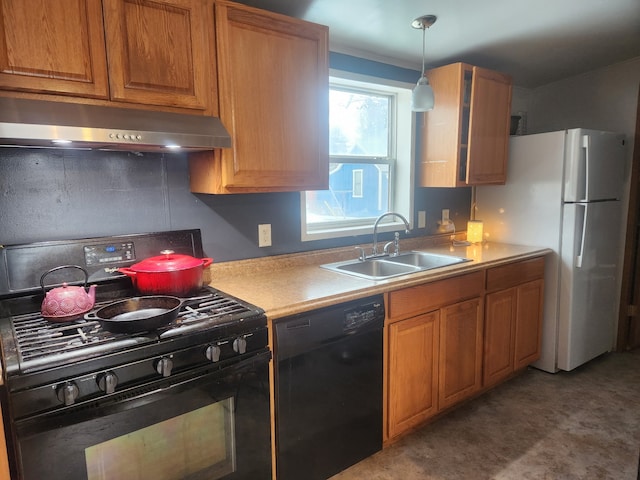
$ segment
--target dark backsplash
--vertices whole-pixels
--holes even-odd
[[[9,245],[19,243],[180,229],[201,228],[205,253],[218,261],[225,261],[304,251],[370,242],[371,234],[343,239],[300,242],[300,201],[298,192],[227,195],[207,195],[190,193],[188,164],[186,154],[133,153],[50,149],[0,148],[0,244]],[[417,188],[415,198],[416,210],[427,210],[427,229],[412,231],[412,236],[433,233],[442,208],[449,208],[458,228],[465,228],[471,199],[469,189],[434,189]],[[273,247],[261,248],[257,246],[257,224],[271,223]]]

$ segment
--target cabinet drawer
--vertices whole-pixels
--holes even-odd
[[[488,292],[504,289],[534,280],[543,278],[544,274],[544,256],[532,259],[518,262],[488,269],[487,272],[486,283]]]
[[[437,308],[481,295],[484,281],[484,272],[479,271],[473,273],[391,292],[388,297],[388,317],[390,321],[406,318],[433,310]]]

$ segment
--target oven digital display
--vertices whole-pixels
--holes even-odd
[[[87,266],[102,265],[130,261],[135,260],[135,251],[133,242],[127,242],[123,243],[118,243],[84,246],[85,263]]]

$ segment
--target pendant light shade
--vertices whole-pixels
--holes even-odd
[[[432,88],[429,83],[427,78],[423,75],[418,81],[412,92],[412,110],[416,112],[424,112],[432,110],[434,107],[434,93]]]
[[[435,23],[437,17],[433,15],[426,15],[415,19],[412,23],[412,27],[418,29],[422,29],[423,33],[422,50],[422,69],[421,76],[413,90],[412,95],[412,110],[416,112],[424,112],[432,110],[435,104],[434,93],[425,74],[425,37],[426,29]]]

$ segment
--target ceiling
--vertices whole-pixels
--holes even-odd
[[[426,33],[426,68],[461,61],[510,74],[516,86],[531,88],[640,56],[640,0],[353,0],[238,0],[242,3],[330,26],[330,50],[417,70],[421,69],[422,31],[411,28],[411,20],[426,14],[436,15],[438,20]]]

